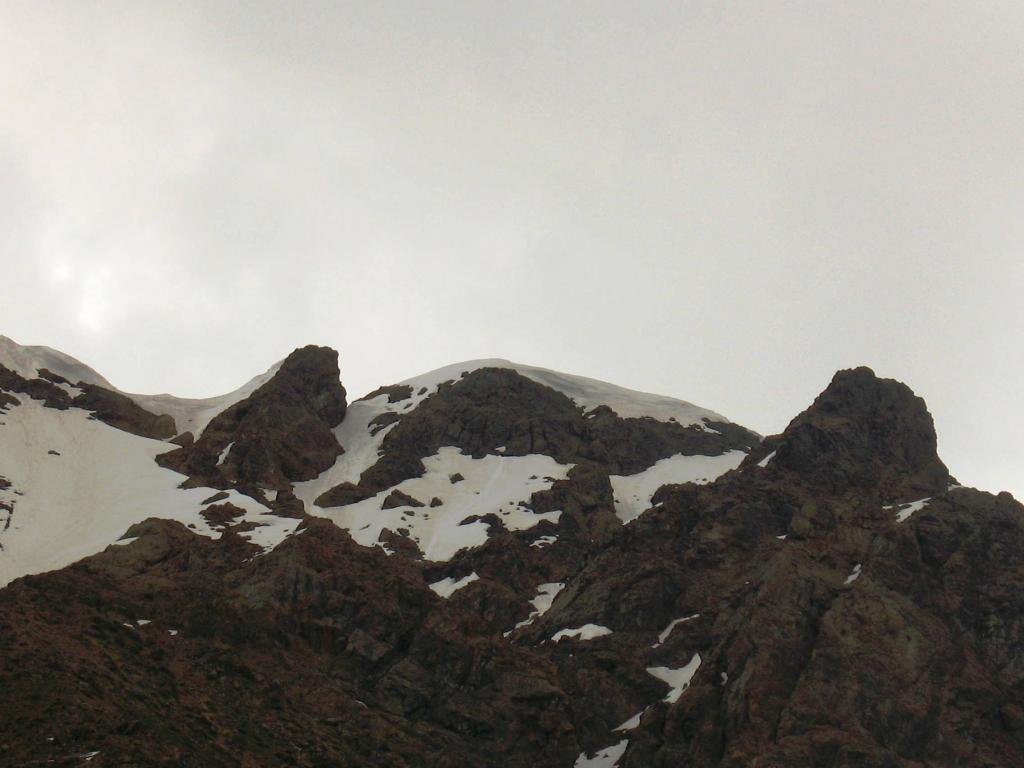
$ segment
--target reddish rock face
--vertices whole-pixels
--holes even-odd
[[[838,491],[851,488],[871,489],[893,498],[915,494],[920,497],[945,490],[950,481],[949,472],[936,454],[936,436],[932,419],[922,399],[900,382],[877,378],[869,368],[862,367],[838,372],[829,386],[815,401],[812,407],[796,418],[779,438],[766,441],[763,453],[777,451],[773,466],[793,469]],[[748,461],[761,460],[760,454]]]
[[[205,517],[223,536],[211,541],[169,521],[147,520],[126,532],[133,540],[56,572],[20,579],[0,592],[0,721],[0,753],[14,765],[77,764],[83,754],[99,751],[93,765],[571,767],[581,754],[619,745],[618,768],[792,766],[927,768],[1024,765],[1024,509],[1012,497],[956,488],[935,451],[935,431],[924,403],[906,387],[862,369],[840,372],[812,406],[764,443],[738,426],[715,423],[711,432],[596,411],[587,419],[565,396],[508,371],[482,368],[393,420],[379,460],[359,481],[329,492],[346,504],[424,471],[421,459],[448,445],[470,455],[544,453],[577,466],[528,501],[533,511],[561,513],[527,530],[508,530],[494,510],[472,518],[489,526],[491,538],[445,563],[426,562],[402,531],[384,531],[380,547],[362,547],[333,523],[305,515],[289,484],[322,471],[341,452],[331,429],[346,413],[334,353],[308,347],[291,355],[267,384],[214,419],[196,442],[167,456],[196,482],[244,488],[277,488],[276,508],[304,518],[299,532],[265,554],[241,537],[238,508],[211,494]],[[754,447],[744,464],[711,484],[664,485],[646,512],[626,526],[616,517],[611,474],[628,473],[695,446],[706,450]],[[422,515],[441,514],[446,505],[393,490],[384,502]],[[412,397],[409,386],[381,389],[393,403]],[[429,587],[462,582],[445,600]]]
[[[159,457],[161,464],[189,476],[189,485],[220,487],[235,485],[245,490],[260,488],[288,490],[293,482],[311,479],[329,467],[343,450],[331,430],[343,420],[346,410],[346,392],[341,384],[336,351],[327,348],[310,346],[296,350],[287,357],[272,378],[248,397],[225,410],[209,423],[197,441]]]

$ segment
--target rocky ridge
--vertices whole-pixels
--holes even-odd
[[[1006,493],[996,496],[957,486],[936,454],[934,426],[923,402],[906,387],[863,368],[840,372],[817,400],[779,435],[762,439],[718,416],[676,420],[619,415],[610,406],[581,401],[508,367],[481,365],[383,389],[347,406],[332,354],[308,349],[210,421],[197,439],[157,458],[189,476],[181,479],[299,517],[288,535],[263,545],[212,489],[205,510],[225,518],[216,539],[174,521],[150,519],[126,529],[122,542],[61,570],[17,580],[0,592],[3,751],[16,764],[93,764],[186,765],[593,766],[1010,766],[1024,763],[1024,509]],[[436,521],[472,511],[450,530],[487,532],[444,560],[424,559]],[[9,397],[74,408],[60,382],[19,377],[0,380]],[[484,497],[511,476],[529,495],[472,507],[476,487]],[[346,521],[389,517],[372,541]],[[699,474],[724,457],[733,469],[706,479]],[[643,509],[624,515],[627,490]],[[529,478],[535,464],[555,475]]]

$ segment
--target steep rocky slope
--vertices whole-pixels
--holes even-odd
[[[840,372],[815,402],[780,434],[764,439],[692,405],[502,361],[480,361],[444,368],[347,404],[332,351],[306,347],[234,395],[196,405],[161,395],[166,414],[76,369],[39,371],[39,351],[0,358],[0,530],[8,578],[54,568],[0,588],[0,719],[0,764],[260,766],[761,766],[1016,766],[1024,763],[1024,510],[1012,497],[958,487],[938,457],[931,416],[907,387],[862,368]],[[105,418],[82,384],[122,396],[149,416]],[[205,424],[164,442],[125,428],[165,417]],[[79,480],[63,493],[52,489],[58,460],[74,461]],[[131,470],[115,475],[86,459],[99,452],[119,457]]]

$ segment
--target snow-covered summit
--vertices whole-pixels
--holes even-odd
[[[435,391],[441,383],[459,379],[465,374],[483,368],[498,368],[514,370],[525,377],[563,393],[587,410],[605,405],[624,418],[648,417],[663,421],[674,421],[682,426],[699,425],[705,421],[729,423],[727,418],[715,412],[675,398],[632,390],[599,380],[497,358],[486,358],[453,363],[399,382],[413,388],[412,408]],[[214,416],[247,397],[272,378],[281,365],[279,361],[238,388],[225,394],[206,398],[182,398],[168,393],[152,394],[130,393],[117,388],[92,368],[71,356],[49,347],[21,345],[0,334],[0,364],[27,378],[36,378],[42,368],[68,379],[73,384],[81,381],[119,392],[154,414],[168,414],[174,418],[179,432],[191,431],[197,437]],[[409,411],[407,402],[402,407]]]
[[[0,335],[0,364],[27,379],[38,378],[40,370],[45,369],[66,379],[73,384],[80,381],[109,389],[114,389],[110,383],[93,369],[67,354],[46,346],[22,346],[5,335]]]
[[[73,384],[80,382],[103,387],[127,396],[144,409],[157,415],[167,414],[173,417],[179,433],[189,431],[198,437],[209,422],[222,411],[247,397],[274,376],[282,361],[278,361],[266,371],[229,393],[207,398],[184,398],[165,393],[149,395],[126,392],[117,388],[92,368],[69,355],[49,347],[20,345],[8,337],[0,334],[0,364],[27,379],[38,378],[40,370],[44,369],[63,377]]]
[[[589,411],[603,405],[609,407],[622,418],[650,417],[662,421],[674,421],[682,426],[699,425],[705,421],[729,423],[728,419],[718,413],[675,398],[632,390],[599,380],[497,358],[472,360],[448,365],[403,381],[401,384],[411,386],[417,403],[434,392],[442,382],[458,379],[464,374],[483,368],[497,368],[510,369],[531,380],[561,392]],[[427,389],[422,395],[416,394],[423,388]]]

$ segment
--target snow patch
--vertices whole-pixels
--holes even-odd
[[[701,663],[700,653],[695,653],[690,662],[682,668],[673,669],[666,667],[649,667],[646,671],[653,676],[667,683],[672,688],[663,701],[671,704],[676,702],[689,686]]]
[[[328,490],[342,483],[358,483],[360,475],[378,461],[382,442],[387,435],[398,422],[380,428],[370,425],[373,420],[384,413],[397,411],[404,402],[389,404],[386,392],[369,400],[359,400],[349,404],[344,420],[333,431],[339,443],[345,448],[345,452],[338,457],[334,465],[313,480],[294,484],[295,495],[304,502],[307,512],[315,513],[315,499]],[[376,430],[376,434],[371,434],[371,430]]]
[[[215,466],[221,466],[224,462],[229,454],[234,444],[233,440],[219,453],[217,461]]]
[[[845,586],[851,584],[857,580],[860,576],[862,571],[862,565],[858,562],[854,567],[851,573],[846,578],[844,582]]]
[[[557,537],[552,535],[546,535],[540,537],[532,542],[531,542],[530,546],[536,548],[541,548],[549,545],[557,541]]]
[[[897,523],[903,523],[915,513],[924,508],[931,501],[931,497],[922,499],[904,504],[896,505],[900,508],[896,516]]]
[[[773,450],[772,452],[767,455],[767,456],[757,463],[757,466],[761,468],[766,468],[771,461],[776,455],[777,451]]]
[[[480,578],[476,572],[472,573],[462,578],[457,580],[452,577],[447,577],[441,580],[428,585],[431,590],[441,597],[447,599],[455,592]]]
[[[551,638],[553,642],[559,642],[564,638],[578,638],[579,640],[586,641],[611,634],[612,630],[603,626],[589,623],[580,627],[571,629],[562,629],[555,633]]]
[[[647,710],[645,709],[635,715],[620,725],[613,729],[613,732],[632,730],[638,727],[640,724],[642,716]]]
[[[277,372],[284,360],[276,363],[261,375],[255,377],[238,389],[223,395],[203,399],[181,398],[166,394],[150,395],[123,393],[147,411],[157,414],[167,414],[173,417],[178,433],[191,432],[197,440],[211,420],[231,406],[247,398],[272,378]]]
[[[581,753],[574,764],[574,768],[615,768],[618,764],[619,759],[623,756],[629,743],[627,739],[597,752],[591,757],[587,757],[586,753]]]
[[[54,384],[67,393],[72,400],[80,395],[85,391],[78,387],[60,383]]]
[[[202,502],[216,490],[208,488],[180,489],[185,476],[157,465],[153,459],[174,446],[118,430],[92,418],[84,410],[73,408],[63,411],[46,408],[39,402],[25,397],[20,405],[10,409],[0,430],[0,450],[5,478],[24,492],[12,497],[14,508],[9,527],[0,533],[0,587],[18,577],[61,568],[87,556],[101,552],[111,543],[129,544],[122,536],[130,526],[150,517],[180,521],[196,533],[213,538],[221,536],[201,515]],[[298,526],[299,519],[276,517],[266,506],[231,489],[226,500],[244,511],[243,519],[258,526],[240,535],[264,548],[273,547]],[[60,452],[61,462],[53,462],[49,450]]]
[[[699,613],[676,619],[672,621],[659,633],[657,642],[651,648],[656,648],[660,646],[668,639],[675,627],[682,623],[690,621],[699,617]]]
[[[564,582],[543,583],[539,585],[537,595],[530,601],[534,608],[527,618],[517,623],[512,631],[528,625],[532,624],[534,620],[548,611],[556,597],[565,586]],[[507,637],[511,631],[504,633]]]
[[[632,522],[651,506],[651,498],[659,488],[667,484],[678,484],[690,482],[701,484],[711,482],[739,465],[747,454],[742,451],[732,450],[718,456],[689,455],[679,454],[660,460],[647,469],[635,474],[626,476],[613,475],[609,478],[612,484],[616,514],[625,523]]]

